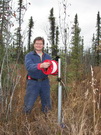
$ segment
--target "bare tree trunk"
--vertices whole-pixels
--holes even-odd
[[[12,102],[14,94],[16,87],[20,80],[21,76],[17,76],[15,84],[13,88],[12,93],[10,97],[10,101],[9,102],[7,111],[6,118],[8,118],[8,113],[12,111]]]
[[[65,61],[64,66],[64,79],[65,87],[67,83],[67,41],[69,40],[68,33],[69,32],[68,29],[69,31],[68,26],[67,20],[68,22],[67,17],[67,8],[70,4],[67,3],[67,0],[63,0],[65,1],[62,1],[61,5],[62,4],[61,10],[62,8],[63,10],[64,11],[60,10],[62,13],[60,13],[59,17],[60,21],[60,30],[62,38],[62,40],[64,47],[65,51],[64,49],[65,56],[64,54],[64,63]],[[66,91],[67,91],[67,87],[66,87]],[[62,14],[62,17],[61,15]]]
[[[95,84],[94,71],[91,65],[91,78],[92,76],[91,80],[92,94],[93,95],[92,98],[93,102],[92,100],[93,106],[93,123],[94,135],[95,135],[96,123],[96,93]]]

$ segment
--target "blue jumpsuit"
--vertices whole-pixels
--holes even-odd
[[[38,96],[40,96],[41,99],[42,109],[43,112],[47,112],[50,108],[51,110],[51,106],[50,91],[50,87],[49,80],[47,75],[43,74],[44,73],[40,70],[39,65],[41,63],[45,60],[47,59],[51,60],[51,57],[46,53],[44,53],[42,57],[42,62],[40,58],[40,56],[35,52],[33,51],[29,53],[25,56],[25,66],[27,70],[28,74],[28,76],[32,76],[30,77],[37,79],[41,79],[46,78],[45,80],[37,81],[38,80],[27,79],[27,84],[26,93],[24,101],[24,112],[26,113],[30,113],[33,108],[35,102]]]

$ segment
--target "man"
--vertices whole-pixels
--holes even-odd
[[[44,60],[49,59],[47,60],[51,60],[51,58],[48,54],[43,52],[44,44],[44,39],[41,37],[36,37],[34,40],[34,51],[28,53],[25,57],[25,66],[27,70],[28,73],[27,78],[27,85],[25,98],[24,103],[24,111],[26,114],[31,112],[31,111],[33,108],[35,102],[38,96],[40,96],[41,99],[42,109],[43,112],[47,112],[50,108],[51,110],[51,106],[50,91],[50,86],[48,76],[49,75],[45,75],[41,70],[43,68],[47,68],[51,65],[50,64],[49,62],[44,62]]]

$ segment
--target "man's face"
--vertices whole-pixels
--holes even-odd
[[[34,49],[37,51],[42,51],[42,50],[44,46],[43,41],[41,40],[36,40],[35,44],[34,45]]]

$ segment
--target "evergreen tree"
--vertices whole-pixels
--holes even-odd
[[[96,57],[95,55],[96,59],[96,65],[99,65],[100,63],[100,48],[101,34],[101,23],[100,12],[98,12],[97,17],[97,24],[96,28],[97,26],[96,33],[96,43],[95,41],[96,47]]]
[[[22,41],[21,30],[22,16],[22,10],[23,4],[23,0],[19,0],[18,3],[18,7],[19,5],[18,9],[19,15],[18,20],[19,24],[18,29],[18,35],[17,33],[18,37],[17,36],[18,39],[18,53],[19,51],[18,56],[18,61],[21,62],[23,61],[23,48]]]
[[[18,0],[18,7],[16,11],[17,11],[16,14],[16,19],[18,23],[18,26],[16,30],[16,39],[18,40],[14,41],[16,46],[15,49],[16,47],[17,55],[17,61],[20,63],[24,62],[23,61],[24,54],[23,53],[23,47],[22,36],[23,38],[22,32],[22,28],[23,16],[26,9],[26,5],[25,7],[24,2],[23,0]]]
[[[59,44],[59,29],[57,25],[56,30],[56,56],[59,50],[58,46]]]
[[[81,61],[80,63],[83,64],[83,60],[84,50],[84,39],[82,37],[81,42],[81,46],[80,53],[81,59],[80,57]]]
[[[83,72],[84,76],[90,73],[91,71],[91,63],[92,65],[91,60],[91,51],[89,47],[86,51],[85,49],[84,56],[84,74]]]
[[[21,52],[20,48],[22,47],[19,47],[19,28],[17,28],[16,27],[15,32],[13,36],[13,42],[11,48],[12,46],[11,51],[11,56],[13,59],[11,60],[16,61],[17,60],[18,61],[21,54],[20,50]],[[19,54],[19,52],[20,52],[20,53]]]
[[[50,11],[49,21],[50,23],[50,33],[49,38],[51,46],[52,52],[52,57],[53,57],[57,56],[58,48],[58,44],[59,40],[58,35],[59,37],[59,32],[58,27],[56,27],[55,19],[54,15],[54,11],[53,7]]]
[[[70,43],[72,43],[71,52],[71,66],[73,70],[71,71],[73,71],[73,75],[75,79],[77,78],[78,80],[80,76],[79,75],[80,71],[81,73],[80,68],[82,63],[81,62],[81,57],[84,57],[82,56],[83,54],[83,45],[81,44],[81,40],[80,31],[81,31],[79,27],[78,18],[77,13],[75,16],[73,30],[72,42]]]
[[[34,25],[33,19],[31,15],[30,21],[29,19],[29,24],[28,37],[28,51],[32,50],[31,49],[31,41],[32,33],[32,29]]]
[[[49,53],[49,49],[48,42],[46,45],[45,52],[48,53]]]

